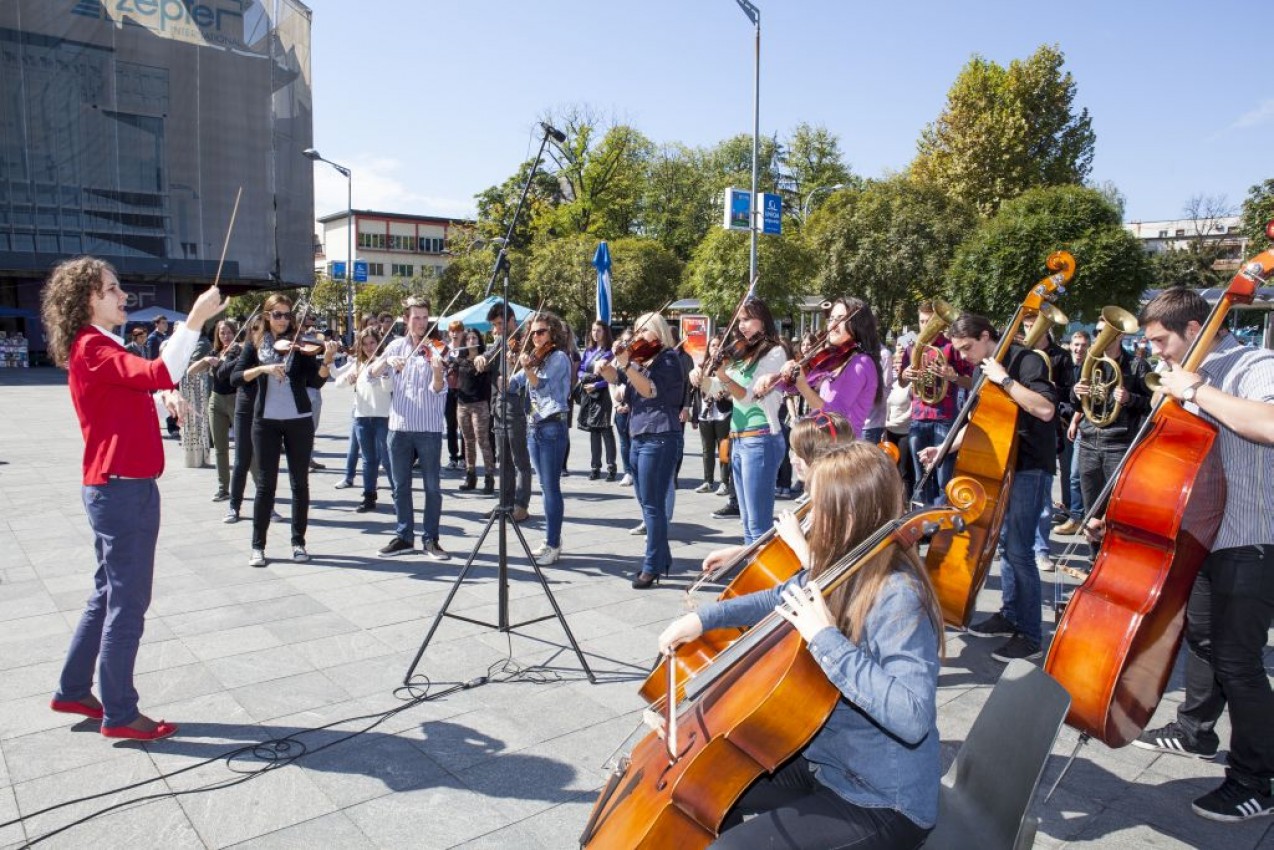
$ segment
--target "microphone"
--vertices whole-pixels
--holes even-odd
[[[561,144],[565,142],[567,137],[564,133],[556,129],[546,122],[539,122],[542,129],[547,136],[552,138],[556,143]]]

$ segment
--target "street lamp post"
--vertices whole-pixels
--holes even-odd
[[[761,40],[760,9],[748,0],[736,0],[736,2],[755,27],[754,96],[754,110],[752,156],[751,207],[749,288],[757,282],[758,251],[758,218],[762,214],[758,200],[759,178],[759,102],[760,80],[760,46]]]
[[[802,206],[802,215],[801,220],[803,224],[808,219],[810,203],[815,194],[821,191],[838,191],[847,187],[846,185],[838,183],[830,186],[825,185],[816,187],[808,193]]]
[[[350,169],[325,158],[314,148],[303,150],[303,155],[312,161],[321,161],[330,165],[347,178],[347,199],[349,236],[348,241],[348,253],[346,265],[347,300],[347,320],[346,345],[352,345],[354,336],[354,286],[353,282],[355,243],[355,220],[352,202],[352,173]]]

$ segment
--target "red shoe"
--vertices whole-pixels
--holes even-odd
[[[104,737],[148,741],[158,740],[172,736],[177,732],[179,727],[175,724],[169,724],[161,719],[153,730],[149,731],[136,730],[130,726],[118,726],[114,727],[102,726],[101,733]]]
[[[104,715],[102,707],[93,707],[77,701],[52,699],[49,706],[54,712],[82,715],[91,719],[101,720]]]

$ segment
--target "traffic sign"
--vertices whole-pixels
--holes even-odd
[[[333,280],[344,280],[346,276],[346,263],[343,261],[333,261],[331,265],[331,276]]]
[[[368,278],[368,264],[366,260],[354,260],[354,282],[367,282]]]

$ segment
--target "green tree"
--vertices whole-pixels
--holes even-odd
[[[1102,307],[1110,303],[1134,310],[1144,290],[1153,282],[1149,259],[1136,238],[1123,228],[1117,210],[1099,191],[1076,186],[1033,189],[1004,204],[994,218],[982,222],[974,233],[960,246],[948,272],[945,296],[960,308],[1003,321],[1019,306],[1030,285],[1049,274],[1044,262],[1054,250],[1067,250],[1076,258],[1076,272],[1057,306],[1074,321],[1095,321]]]
[[[782,148],[780,165],[783,171],[784,200],[790,219],[798,221],[805,200],[815,189],[837,185],[852,186],[859,182],[843,159],[838,138],[824,127],[801,123],[794,130],[786,145]]]
[[[355,293],[355,311],[360,315],[378,315],[383,312],[387,312],[394,316],[401,316],[403,309],[403,303],[412,293],[409,282],[400,278],[395,278],[388,282],[380,284],[365,284]]]
[[[1001,204],[1032,188],[1082,183],[1090,172],[1095,140],[1087,110],[1074,111],[1076,85],[1071,74],[1062,70],[1064,56],[1057,47],[1044,45],[1026,60],[1014,60],[1007,68],[975,55],[960,73],[949,92],[947,104],[938,119],[923,130],[911,171],[916,178],[946,188],[952,195],[975,206],[985,215],[992,215]]]
[[[854,294],[871,304],[882,330],[897,325],[913,314],[915,302],[943,289],[944,276],[958,245],[974,228],[978,218],[972,207],[948,196],[931,185],[917,183],[903,174],[866,182],[862,188],[834,193],[811,217],[803,233],[817,268],[813,280],[814,288],[825,297]]]
[[[586,233],[599,238],[613,239],[628,235],[635,230],[640,213],[648,161],[654,150],[650,141],[632,127],[617,125],[600,134],[600,141],[593,143],[600,129],[588,120],[572,117],[561,124],[566,127],[567,140],[553,157],[557,165],[556,178],[559,184],[561,199],[551,210],[538,209],[536,226],[550,236]]]
[[[1261,251],[1270,243],[1265,229],[1268,222],[1274,219],[1274,177],[1250,187],[1241,209],[1241,226],[1244,237],[1248,240],[1247,253],[1250,257]]]
[[[718,178],[709,171],[705,152],[678,144],[666,145],[651,156],[648,165],[640,217],[639,229],[642,234],[657,240],[684,262],[689,261],[696,247],[716,221],[721,220],[721,200],[714,193]]]
[[[713,228],[697,248],[685,274],[689,290],[701,302],[703,311],[718,321],[726,321],[749,286],[749,237],[747,233]],[[803,298],[811,292],[814,267],[811,254],[798,237],[786,236],[761,236],[758,245],[758,297],[765,301],[777,318],[795,315]]]

